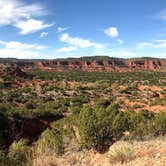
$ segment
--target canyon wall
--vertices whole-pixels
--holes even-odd
[[[35,69],[39,69],[45,71],[55,71],[60,72],[73,70],[80,71],[94,72],[95,71],[104,72],[118,71],[116,72],[131,71],[142,70],[157,71],[161,71],[166,72],[166,59],[148,58],[141,58],[129,59],[107,58],[96,58],[95,60],[94,56],[91,60],[91,58],[66,59],[58,60],[45,60],[25,61],[20,61],[16,62],[18,67],[20,68],[24,71]]]

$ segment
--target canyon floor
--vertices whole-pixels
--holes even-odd
[[[166,166],[166,140],[164,136],[166,132],[166,72],[138,70],[134,71],[116,72],[93,72],[73,71],[63,72],[49,71],[38,68],[29,69],[27,70],[23,67],[19,66],[15,63],[4,63],[0,65],[0,155],[0,165],[15,166],[29,164],[35,166],[73,166],[116,166],[120,165],[129,166]]]

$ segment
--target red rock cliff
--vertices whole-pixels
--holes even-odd
[[[111,58],[107,57],[102,59],[102,57],[98,58],[97,56],[96,60],[93,56],[92,58],[84,58],[72,59],[52,60],[46,60],[32,61],[26,62],[22,61],[17,63],[18,65],[22,70],[39,69],[46,71],[67,71],[74,70],[85,71],[89,72],[98,71],[102,72],[104,71],[108,72],[113,71],[127,71],[144,70],[157,71],[161,71],[166,72],[166,59],[149,58],[145,58],[125,59]]]

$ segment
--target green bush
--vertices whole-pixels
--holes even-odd
[[[97,118],[93,110],[93,109],[88,106],[87,106],[83,108],[80,113],[79,118],[79,132],[81,139],[83,145],[88,148],[96,147],[98,144],[99,139],[98,141],[98,139],[96,121],[97,123]]]
[[[152,123],[154,119],[154,113],[144,110],[142,110],[138,112],[131,111],[133,112],[127,111],[129,112],[126,112],[128,118],[130,129],[129,128],[130,133],[130,137],[135,138],[143,138],[145,136],[150,135],[152,134],[151,130],[152,126]]]
[[[96,102],[97,107],[101,107],[99,106],[104,107],[108,107],[106,106],[110,105],[110,101],[107,99],[101,99]]]
[[[70,107],[72,114],[76,114],[76,115],[80,113],[82,106],[74,105],[73,105]]]
[[[7,155],[7,154],[4,153],[6,152],[0,151],[0,165],[2,166],[6,166],[4,165],[9,166],[13,166],[13,164]]]
[[[166,113],[164,112],[156,114],[154,122],[154,126],[152,131],[156,134],[154,135],[162,135],[166,134]]]
[[[52,154],[56,153],[54,154],[59,154],[63,153],[64,148],[63,143],[63,139],[62,134],[60,130],[61,129],[54,128],[52,129],[46,129],[42,134],[37,143],[36,149],[36,153],[41,153]]]
[[[0,110],[0,148],[2,148],[3,144],[7,144],[5,143],[9,142],[10,138],[10,123],[9,123],[10,121],[7,116],[3,111],[4,111],[7,109],[4,107],[5,108],[1,107]]]
[[[29,102],[25,103],[25,108],[30,109],[34,109],[38,106],[37,105],[34,101],[27,101]]]
[[[51,118],[49,117],[55,118],[55,116],[58,120],[59,117],[63,117],[62,116],[63,111],[61,106],[59,109],[56,104],[56,103],[51,101],[51,102],[44,103],[37,106],[36,104],[32,102],[28,102],[27,104],[20,107],[18,107],[13,111],[11,111],[12,116],[14,117],[29,118],[33,119],[34,118]],[[62,108],[64,109],[66,109],[66,108]]]
[[[81,105],[85,103],[88,103],[89,102],[89,98],[84,96],[76,96],[72,98],[71,101],[73,103],[78,104],[76,105]]]
[[[81,111],[79,117],[79,131],[83,145],[88,148],[94,148],[98,150],[102,149],[104,146],[108,146],[109,145],[114,141],[120,138],[124,131],[128,129],[128,120],[124,113],[118,111],[117,105],[112,104],[106,108],[104,107],[98,107],[92,108],[89,106],[85,106]]]
[[[8,155],[9,159],[13,162],[13,165],[18,165],[20,166],[23,165],[21,166],[26,165],[24,164],[28,161],[30,153],[30,148],[27,144],[27,141],[25,140],[19,140],[21,141],[16,141],[12,143],[13,144],[9,147],[9,151]]]

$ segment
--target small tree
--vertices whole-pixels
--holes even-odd
[[[79,116],[79,131],[82,142],[83,145],[88,148],[95,147],[96,147],[98,143],[97,136],[96,126],[97,120],[97,116],[96,118],[94,111],[93,113],[93,109],[88,106],[85,106],[81,111],[80,115]]]
[[[126,129],[128,129],[128,125],[127,118],[123,112],[119,112],[117,106],[113,104],[109,105],[106,109],[104,105],[102,108],[100,104],[99,108],[97,105],[94,109],[89,106],[84,107],[81,111],[79,117],[79,130],[82,142],[85,147],[90,148],[94,148],[98,150],[101,150],[109,145],[115,140],[119,138]]]

